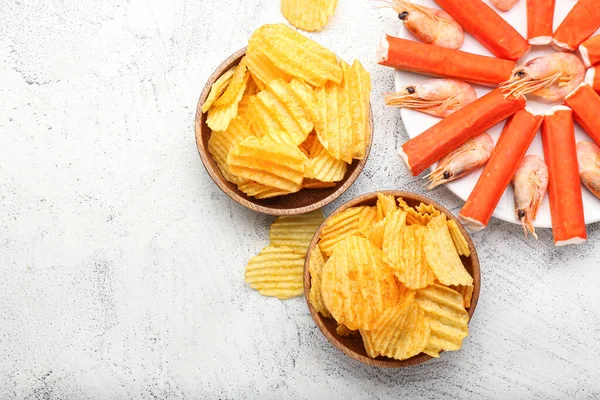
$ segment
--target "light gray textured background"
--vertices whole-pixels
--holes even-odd
[[[267,243],[268,225],[274,219],[245,210],[220,192],[203,169],[194,143],[193,122],[197,99],[207,77],[222,59],[243,46],[252,31],[263,23],[282,21],[276,0],[83,0],[1,0],[0,13],[0,398],[59,399],[149,398],[332,398],[347,399],[374,398],[520,398],[531,399],[598,398],[600,394],[600,231],[597,225],[589,228],[589,243],[579,247],[553,248],[550,231],[540,231],[540,241],[524,240],[520,227],[494,220],[486,231],[473,235],[483,264],[481,298],[463,349],[419,367],[403,370],[377,370],[352,361],[330,346],[310,319],[303,297],[284,302],[261,297],[243,284],[244,263]],[[358,57],[372,73],[376,130],[374,147],[365,171],[354,186],[326,212],[356,195],[380,189],[401,189],[423,192],[421,179],[409,177],[395,155],[395,148],[406,139],[396,111],[384,109],[380,93],[393,89],[392,71],[373,64],[375,43],[382,32],[394,33],[399,22],[357,0],[341,0],[334,19],[324,32],[310,35],[348,61]],[[442,187],[429,195],[457,213],[461,202]]]

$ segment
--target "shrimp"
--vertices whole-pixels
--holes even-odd
[[[545,196],[548,187],[549,177],[548,167],[542,159],[535,155],[527,155],[523,159],[513,178],[515,205],[515,212],[517,217],[521,222],[526,238],[528,235],[528,230],[536,239],[538,238],[533,225],[538,210]]]
[[[596,196],[600,198],[600,147],[592,142],[586,141],[582,141],[577,144],[577,154],[580,177],[583,184]]]
[[[519,1],[520,0],[490,0],[491,3],[497,8],[502,11],[508,11],[516,5]]]
[[[407,0],[382,0],[388,7],[393,8],[398,14],[399,19],[403,21],[407,29],[415,36],[423,42],[441,47],[456,49],[460,48],[464,41],[464,35],[463,28],[448,14],[444,11],[412,3]]]
[[[489,134],[485,132],[469,140],[446,156],[441,159],[437,167],[426,177],[430,183],[428,189],[430,190],[440,185],[460,178],[472,172],[486,163],[489,159],[494,148],[494,144],[493,140]]]
[[[519,66],[514,70],[511,78],[499,86],[505,91],[506,96],[513,94],[516,98],[530,93],[548,100],[553,101],[563,100],[568,94],[584,81],[586,71],[583,63],[578,57],[573,54],[567,53],[555,53],[555,54],[535,58],[529,61],[524,66]]]
[[[477,99],[477,95],[472,86],[467,83],[461,81],[448,79],[431,79],[420,83],[404,87],[400,92],[385,94],[385,102],[387,106],[415,109],[424,113],[440,117],[445,117],[453,113],[464,106],[471,103]]]

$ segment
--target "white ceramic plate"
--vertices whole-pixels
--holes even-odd
[[[413,138],[437,123],[441,119],[408,109],[401,109],[401,115],[409,137]],[[499,14],[519,31],[525,38],[527,33],[526,6],[526,0],[522,0],[509,12],[499,12]],[[514,207],[513,190],[510,184],[498,205],[493,215],[497,218],[510,222],[520,224],[514,214]],[[481,169],[463,178],[445,185],[457,196],[466,201],[481,174]],[[600,221],[600,200],[590,193],[587,189],[583,188],[583,199],[585,214],[585,219],[587,224]],[[428,76],[405,72],[397,71],[395,75],[395,84],[397,88],[432,78]],[[551,228],[551,217],[548,196],[546,196],[538,213],[535,227]],[[465,41],[460,50],[478,54],[493,56],[490,52],[469,35],[465,33]],[[556,29],[575,3],[571,0],[556,0],[556,7],[554,23]],[[535,46],[518,64],[538,56],[555,52],[548,46]],[[533,110],[542,112],[548,110],[554,104],[546,103],[530,98],[528,104]],[[539,133],[529,149],[528,154],[535,154],[543,157],[542,141]],[[505,122],[504,121],[487,131],[497,141]],[[590,139],[576,123],[576,133],[577,141]],[[401,27],[399,37],[416,40],[403,26],[399,20]],[[491,89],[487,87],[474,85],[479,97],[489,92]],[[424,5],[439,8],[433,0],[415,0],[415,2]]]

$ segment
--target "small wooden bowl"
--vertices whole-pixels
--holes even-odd
[[[371,147],[373,132],[373,121],[372,110],[370,110],[370,120],[369,125],[370,137],[364,160],[356,160],[350,165],[344,178],[333,187],[322,189],[305,189],[293,194],[262,200],[251,197],[240,191],[237,186],[224,178],[212,156],[208,151],[208,141],[212,132],[206,124],[207,115],[202,113],[201,108],[209,93],[213,83],[224,73],[239,62],[246,52],[246,48],[242,48],[226,59],[209,78],[201,94],[197,107],[195,121],[195,132],[196,142],[200,157],[206,170],[217,186],[231,198],[242,205],[254,211],[272,215],[292,215],[306,213],[323,207],[337,199],[356,181],[366,163]]]
[[[343,204],[328,217],[318,229],[310,244],[305,263],[304,272],[304,294],[313,319],[326,338],[336,347],[349,357],[371,366],[386,368],[400,368],[414,366],[428,361],[433,358],[423,353],[409,359],[401,361],[384,357],[371,358],[367,355],[360,335],[354,335],[343,337],[336,334],[337,322],[332,318],[325,318],[314,309],[308,299],[311,285],[308,263],[311,253],[318,242],[322,228],[330,217],[351,207],[360,206],[375,206],[377,201],[377,192],[360,196]],[[480,289],[480,266],[477,254],[471,238],[463,226],[453,214],[437,203],[421,195],[402,191],[380,191],[380,193],[402,197],[412,208],[420,203],[430,204],[442,212],[446,214],[447,218],[455,221],[466,239],[471,253],[470,257],[461,257],[468,272],[474,277],[474,289],[470,308],[467,309],[470,319],[474,313],[478,300]]]

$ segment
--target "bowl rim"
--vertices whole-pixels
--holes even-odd
[[[371,358],[358,353],[348,347],[335,335],[328,330],[323,322],[325,318],[314,309],[309,299],[309,295],[311,283],[308,262],[311,253],[319,239],[321,231],[328,220],[333,216],[351,207],[360,206],[366,202],[376,199],[378,193],[406,198],[434,206],[438,210],[446,214],[448,218],[454,220],[468,243],[473,271],[473,280],[474,289],[471,301],[471,306],[467,309],[470,324],[479,299],[481,279],[480,272],[480,262],[472,239],[468,232],[456,217],[449,210],[425,196],[407,191],[393,190],[381,190],[358,196],[342,204],[325,219],[314,234],[307,251],[304,267],[304,293],[306,302],[313,320],[321,332],[332,345],[351,358],[367,365],[383,368],[405,368],[425,363],[434,357],[422,353],[406,360],[396,360],[385,357]]]
[[[368,160],[371,150],[374,137],[374,123],[372,106],[369,101],[369,128],[370,134],[364,158],[358,161],[356,166],[350,173],[346,180],[331,193],[322,199],[316,201],[308,205],[290,208],[272,208],[264,205],[258,204],[246,198],[230,188],[221,173],[210,166],[210,160],[212,157],[209,153],[207,148],[204,144],[202,136],[203,128],[203,114],[201,108],[210,91],[212,84],[238,60],[246,54],[247,46],[238,50],[228,57],[220,64],[216,68],[207,80],[198,100],[195,117],[194,127],[196,146],[204,168],[215,184],[229,197],[236,202],[251,210],[265,214],[278,216],[302,214],[319,209],[333,202],[341,196],[353,185],[360,175]]]

